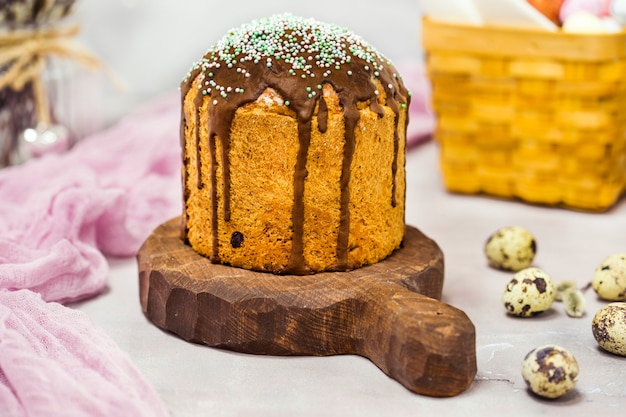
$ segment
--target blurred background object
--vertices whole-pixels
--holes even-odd
[[[104,84],[104,123],[110,125],[134,107],[164,93],[176,91],[180,82],[194,61],[200,58],[208,48],[229,30],[253,19],[286,12],[344,26],[363,37],[397,65],[409,59],[421,66],[419,30],[420,8],[416,0],[389,0],[385,2],[374,0],[344,0],[339,11],[335,0],[320,0],[313,2],[297,2],[286,0],[271,0],[261,1],[247,0],[234,2],[196,0],[170,1],[166,0],[82,0],[75,11],[82,26],[80,40],[106,63],[128,88],[124,94],[111,85]]]
[[[95,78],[85,78],[83,65],[93,70],[100,66],[100,62],[75,41],[80,25],[71,19],[76,0],[2,0],[0,4],[0,167],[21,163],[31,158],[67,150],[75,141],[100,127],[97,89],[99,84]]]

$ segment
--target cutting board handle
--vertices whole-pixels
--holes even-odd
[[[363,344],[358,354],[369,359],[384,372],[410,390],[421,394],[439,397],[456,395],[466,390],[471,383],[476,372],[475,349],[475,327],[463,311],[435,299],[427,297],[396,284],[391,284],[384,288],[375,288],[359,324],[363,328]]]

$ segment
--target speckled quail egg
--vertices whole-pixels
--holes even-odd
[[[508,314],[524,317],[529,317],[534,316],[547,310],[551,307],[555,297],[555,288],[552,280],[549,275],[539,268],[526,268],[516,273],[506,286],[502,298],[503,303],[506,309]]]
[[[592,286],[600,298],[609,301],[622,301],[626,300],[626,253],[616,253],[609,256],[597,267],[592,280]]]
[[[556,345],[544,345],[536,348],[530,351],[525,357],[522,362],[522,375],[525,382],[532,392],[542,397],[554,399],[562,396],[568,393],[574,389],[579,375],[579,366],[573,354],[564,348]]]
[[[592,331],[595,339],[602,348],[607,351],[622,356],[626,356],[626,302],[615,302],[606,305],[599,310],[594,317],[592,323]]]
[[[512,226],[499,229],[489,237],[484,247],[484,251],[490,266],[499,269],[514,271],[518,271],[530,266],[535,256],[537,247],[534,236],[525,228],[518,226]]]

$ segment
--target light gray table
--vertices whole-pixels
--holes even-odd
[[[590,281],[596,266],[610,253],[626,250],[626,200],[607,213],[591,214],[482,197],[449,194],[443,189],[437,166],[437,146],[431,142],[409,152],[407,164],[407,221],[438,242],[444,252],[446,267],[443,301],[463,309],[476,326],[478,373],[470,389],[456,398],[438,399],[413,394],[385,375],[366,359],[354,356],[316,357],[272,357],[241,354],[190,344],[158,329],[145,319],[139,306],[137,267],[134,259],[111,260],[110,284],[107,293],[78,306],[107,331],[153,384],[173,416],[363,416],[419,416],[437,415],[526,416],[567,412],[568,416],[619,415],[626,405],[626,359],[601,352],[591,333],[591,318],[603,304],[590,289],[586,294],[588,314],[581,319],[568,318],[561,303],[555,303],[550,311],[534,318],[521,319],[508,316],[499,298],[511,275],[488,267],[482,251],[486,238],[498,227],[515,224],[525,226],[536,235],[539,251],[534,263],[558,280],[573,279],[581,286]],[[521,377],[521,360],[530,349],[548,343],[560,344],[575,354],[580,366],[580,377],[576,392],[558,401],[545,401],[529,394]]]

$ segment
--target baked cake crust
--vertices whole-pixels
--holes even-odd
[[[404,235],[405,163],[407,112],[410,96],[392,64],[361,39],[342,28],[288,15],[279,15],[251,23],[231,32],[194,65],[181,85],[182,106],[181,137],[183,168],[184,209],[181,227],[182,237],[198,252],[210,258],[213,262],[273,273],[305,274],[323,271],[345,271],[382,260],[400,246]]]

